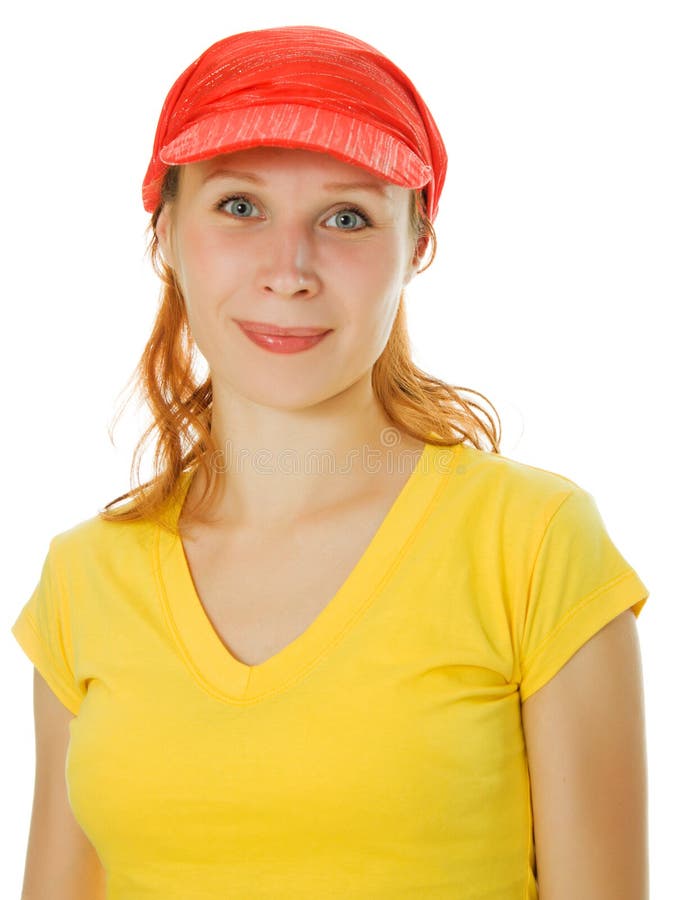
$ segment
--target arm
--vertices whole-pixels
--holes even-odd
[[[522,718],[531,780],[537,876],[541,900],[648,900],[647,768],[641,660],[634,612],[625,610],[586,643],[552,679],[522,704]]]
[[[34,705],[36,752],[35,788],[22,895],[23,900],[105,900],[105,872],[94,849],[74,817],[68,802],[65,778],[65,762],[69,739],[69,724],[74,716],[54,694],[37,669],[34,669]]]

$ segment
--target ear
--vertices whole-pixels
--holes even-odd
[[[174,263],[172,243],[171,237],[172,233],[171,228],[171,218],[169,205],[165,203],[162,208],[159,214],[155,229],[161,253],[166,264],[175,269]]]
[[[418,239],[415,254],[415,262],[418,266],[425,254],[430,242],[430,234],[426,234]]]
[[[429,235],[425,235],[419,239],[416,245],[412,259],[408,266],[404,280],[404,284],[408,284],[417,273],[418,272],[419,264],[425,253],[430,239]]]

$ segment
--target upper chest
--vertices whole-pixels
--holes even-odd
[[[309,525],[289,527],[283,530],[251,532],[234,529],[220,530],[216,533],[196,529],[191,539],[183,538],[183,548],[194,586],[202,606],[219,637],[233,655],[247,665],[261,664],[304,632],[337,593],[363,555],[391,507],[400,486],[393,483],[389,489],[352,503],[337,512],[317,518]]]

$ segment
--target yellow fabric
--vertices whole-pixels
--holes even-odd
[[[416,467],[362,557],[331,602],[304,633],[264,664],[250,667],[235,659],[219,639],[197,597],[179,537],[148,523],[110,523],[93,517],[52,538],[40,581],[11,630],[61,701],[73,712],[66,775],[72,810],[107,868],[108,900],[268,900],[333,898],[367,900],[533,900],[537,894],[529,782],[520,703],[549,680],[590,637],[628,607],[638,615],[650,594],[611,541],[591,495],[564,476],[466,446],[438,447],[427,443]],[[176,519],[191,475],[185,474],[171,508]]]

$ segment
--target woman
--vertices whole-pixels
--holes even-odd
[[[235,35],[210,47],[175,81],[162,110],[142,195],[151,219],[153,258],[163,282],[160,310],[137,373],[154,421],[138,448],[156,431],[155,476],[51,541],[41,578],[12,631],[35,666],[36,790],[24,885],[25,896],[136,898],[464,898],[647,897],[645,774],[637,618],[649,592],[610,539],[591,495],[564,476],[501,457],[495,422],[478,405],[412,364],[402,298],[430,246],[447,163],[443,141],[425,103],[402,71],[367,43],[329,29],[291,26]],[[204,381],[193,373],[197,347],[209,366]]]

